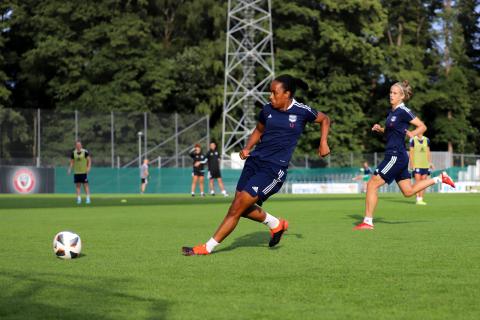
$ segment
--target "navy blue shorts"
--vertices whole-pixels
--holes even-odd
[[[412,176],[416,175],[414,174],[426,175],[430,175],[431,173],[430,174],[430,169],[426,168],[415,168],[412,173]]]
[[[407,154],[390,155],[386,155],[383,161],[379,164],[374,173],[376,175],[380,175],[385,182],[389,184],[395,180],[397,182],[407,179],[411,179],[411,176],[408,170],[409,158]]]
[[[246,161],[241,175],[237,184],[236,191],[246,191],[253,197],[258,197],[257,204],[261,206],[270,196],[278,192],[286,179],[287,173],[287,167],[275,165],[269,162],[262,161],[255,157],[249,157]]]

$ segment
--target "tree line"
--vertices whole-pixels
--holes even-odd
[[[127,111],[170,112],[209,115],[214,138],[220,139],[223,96],[225,41],[227,2],[222,0],[5,0],[0,3],[0,131],[1,157],[8,156],[8,145],[21,144],[32,150],[29,131],[33,120],[25,117],[21,110],[37,108],[59,111],[76,110],[94,112]],[[310,84],[310,91],[299,93],[299,99],[329,115],[333,121],[331,137],[332,152],[367,152],[382,151],[383,139],[370,131],[372,123],[384,121],[389,108],[388,94],[391,84],[404,79],[410,80],[415,92],[408,104],[428,126],[427,136],[432,140],[432,149],[466,153],[480,153],[480,105],[479,0],[413,0],[409,1],[381,0],[294,0],[290,1],[272,0],[272,14],[276,73],[290,73],[303,79]],[[310,126],[296,153],[314,153],[318,143],[318,129]]]

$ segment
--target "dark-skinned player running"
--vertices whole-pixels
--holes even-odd
[[[279,243],[283,234],[288,228],[288,221],[280,219],[266,212],[261,206],[268,198],[279,191],[286,178],[289,162],[299,139],[307,123],[312,122],[321,124],[321,137],[318,152],[321,157],[328,155],[330,151],[327,141],[330,125],[330,121],[327,115],[299,102],[294,99],[297,86],[308,90],[308,85],[301,80],[288,75],[283,75],[276,78],[271,84],[270,103],[264,105],[259,115],[259,120],[246,145],[240,153],[240,157],[246,160],[243,170],[238,182],[234,199],[224,219],[213,236],[206,243],[193,247],[182,247],[182,253],[187,256],[198,255],[208,255],[234,230],[241,217],[247,218],[265,224],[270,230],[269,248]]]

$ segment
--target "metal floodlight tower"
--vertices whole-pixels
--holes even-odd
[[[228,157],[227,153],[237,149],[237,151],[245,144],[248,137],[256,125],[256,119],[255,103],[264,104],[268,102],[269,86],[274,77],[273,35],[272,31],[271,0],[228,0],[228,7],[224,93],[223,116],[222,151],[222,158]]]

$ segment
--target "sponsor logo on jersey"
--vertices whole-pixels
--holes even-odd
[[[267,116],[268,119],[272,118],[272,115],[270,113],[268,117]]]
[[[258,187],[256,186],[252,186],[252,188],[257,194],[258,192]]]
[[[35,185],[36,182],[34,173],[30,170],[25,168],[23,168],[18,170],[14,173],[13,180],[13,185],[16,191],[20,193],[30,193],[33,189]]]

